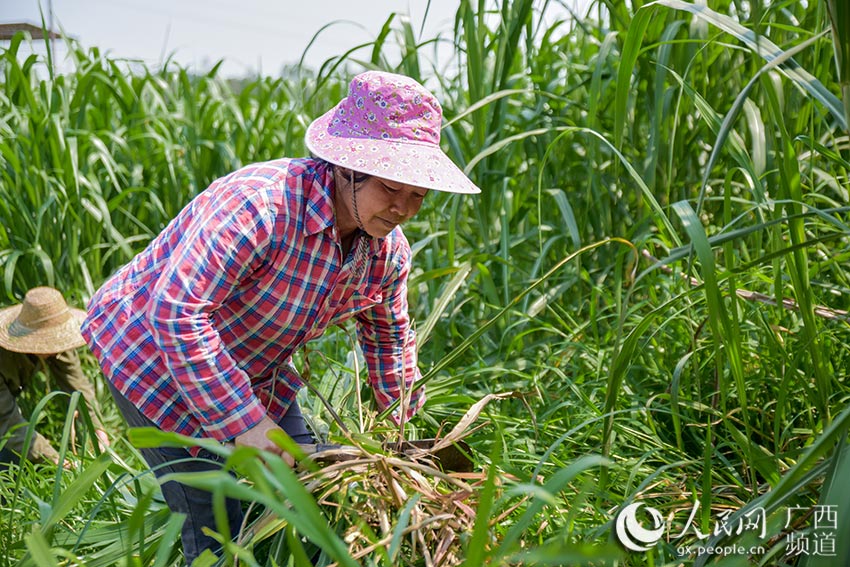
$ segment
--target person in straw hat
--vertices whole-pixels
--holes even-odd
[[[79,391],[92,411],[97,437],[102,446],[108,444],[108,438],[97,416],[97,401],[92,383],[84,376],[76,349],[86,344],[79,331],[86,312],[70,308],[59,291],[49,287],[37,287],[28,291],[22,304],[0,310],[0,448],[0,462],[8,464],[24,453],[27,434],[26,422],[15,399],[31,382],[37,371],[42,370],[51,377],[62,390],[69,393]],[[41,434],[35,433],[27,451],[27,457],[30,461],[59,463],[59,454]]]
[[[416,214],[430,190],[471,195],[480,191],[440,149],[441,108],[436,98],[419,83],[402,75],[371,71],[352,78],[346,98],[308,126],[305,143],[313,156],[299,159],[284,158],[245,167],[218,180],[197,196],[135,259],[112,276],[92,297],[82,333],[112,386],[115,400],[131,426],[151,425],[169,431],[282,453],[267,435],[282,429],[299,443],[312,440],[295,399],[302,382],[290,362],[294,351],[332,326],[354,317],[377,406],[385,409],[406,393],[405,412],[393,414],[397,422],[417,411],[425,400],[423,390],[410,391],[418,377],[415,337],[408,312],[407,287],[412,252],[400,226]],[[168,481],[162,488],[170,508],[191,518],[182,531],[184,551],[188,563],[216,542],[201,532],[203,526],[214,526],[210,494]],[[157,474],[206,468],[214,457],[196,448],[188,453],[170,449],[143,449],[143,454]],[[237,528],[241,522],[240,504],[229,502],[230,527]],[[200,461],[185,461],[189,454],[207,457]]]

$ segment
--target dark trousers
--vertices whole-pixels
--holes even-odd
[[[207,527],[215,531],[216,527],[213,511],[212,493],[172,481],[162,483],[161,489],[167,505],[172,512],[185,514],[186,518],[181,533],[185,562],[189,566],[206,548],[216,552],[220,550],[219,543],[203,533],[202,528]],[[164,448],[141,449],[141,453],[158,479],[169,473],[200,472],[221,469],[221,461],[219,457],[203,450],[194,458],[185,448]],[[297,402],[293,401],[287,413],[278,424],[298,443],[314,443]],[[145,415],[110,384],[110,389],[117,406],[130,427],[157,427]],[[226,508],[232,539],[238,534],[243,518],[242,506],[238,500],[226,499]]]

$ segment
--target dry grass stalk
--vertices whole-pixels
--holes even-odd
[[[361,457],[331,464],[318,471],[302,473],[301,480],[316,497],[319,504],[331,512],[332,521],[346,528],[343,537],[353,558],[360,559],[374,553],[385,553],[394,540],[398,542],[391,560],[394,565],[422,564],[435,567],[451,567],[461,564],[464,554],[463,541],[459,534],[472,533],[477,515],[479,490],[487,476],[482,473],[456,473],[443,471],[435,464],[434,452],[458,442],[475,430],[473,425],[489,402],[513,395],[512,393],[487,395],[470,408],[454,428],[431,449],[407,454],[403,458],[381,454],[370,454],[364,449]]]
[[[736,287],[735,292],[737,296],[747,301],[751,301],[773,306],[777,306],[777,302],[775,298],[762,293]],[[820,305],[813,305],[813,313],[822,318],[832,320],[846,320],[850,319],[850,315],[847,311],[835,309]],[[668,266],[661,264],[661,261],[653,256],[646,250],[642,250],[642,255],[649,260],[656,264],[662,272],[672,275],[675,274],[674,270]],[[796,301],[790,298],[783,297],[780,306],[787,310],[796,311],[800,311],[799,306]],[[701,281],[684,273],[678,273],[679,277],[688,282],[691,286],[696,287],[703,285]]]

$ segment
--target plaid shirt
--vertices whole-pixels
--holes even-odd
[[[383,408],[400,396],[402,379],[408,389],[418,377],[415,339],[408,315],[407,282],[411,259],[410,247],[399,227],[382,240],[359,236],[344,260],[334,224],[333,177],[325,162],[309,159],[283,159],[246,167],[220,179],[195,198],[135,259],[112,276],[94,295],[81,331],[108,379],[151,420],[165,430],[192,436],[230,440],[256,425],[266,414],[277,421],[286,411],[302,383],[290,362],[294,351],[332,326],[355,316],[358,335],[377,402]],[[415,411],[424,401],[424,395],[416,392],[409,406]]]

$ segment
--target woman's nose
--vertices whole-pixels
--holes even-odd
[[[408,196],[400,195],[395,197],[391,203],[390,208],[391,212],[401,217],[407,218],[410,207],[410,200]]]

